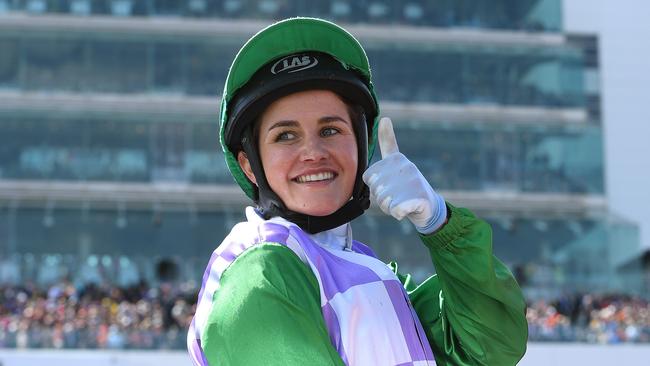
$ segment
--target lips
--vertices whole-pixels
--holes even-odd
[[[320,172],[316,173],[299,175],[299,176],[293,179],[295,181],[299,183],[305,183],[316,182],[334,179],[337,175],[335,173],[328,171],[324,172]]]

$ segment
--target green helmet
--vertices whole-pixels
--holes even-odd
[[[359,42],[347,31],[333,23],[321,19],[300,17],[283,20],[263,29],[246,42],[236,56],[230,68],[222,96],[220,112],[220,140],[228,168],[236,181],[247,195],[257,203],[260,211],[266,218],[279,215],[286,218],[312,233],[321,231],[338,226],[360,215],[369,205],[368,190],[361,178],[374,151],[379,110],[371,79],[370,69],[367,57]],[[260,159],[257,144],[252,137],[252,127],[255,120],[274,100],[289,94],[309,89],[328,89],[342,96],[346,100],[361,107],[364,116],[363,122],[354,127],[359,149],[359,166],[352,199],[335,213],[324,217],[314,217],[290,211],[268,185]],[[237,160],[238,151],[246,151],[257,181],[257,186],[247,179]]]

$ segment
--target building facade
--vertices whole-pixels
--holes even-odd
[[[630,260],[639,248],[637,225],[611,214],[606,198],[597,37],[563,33],[560,0],[485,1],[334,1],[320,2],[209,0],[176,1],[0,0],[0,281],[10,283],[33,281],[46,285],[66,276],[78,284],[106,281],[124,286],[143,280],[153,283],[161,281],[161,264],[173,263],[175,280],[198,282],[211,252],[243,214],[243,206],[249,204],[228,173],[218,142],[217,114],[221,90],[232,58],[247,38],[274,20],[296,15],[318,16],[339,22],[357,36],[368,52],[382,114],[393,117],[401,150],[415,162],[436,189],[455,205],[468,207],[492,224],[495,253],[512,268],[529,297],[552,296],[562,291],[609,290],[621,285],[618,267]],[[371,243],[383,259],[396,261],[419,280],[434,271],[409,222],[396,222],[373,209],[353,223],[358,240]]]

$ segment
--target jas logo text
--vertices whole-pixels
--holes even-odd
[[[291,55],[279,60],[272,66],[271,71],[274,75],[282,72],[291,73],[300,71],[311,68],[317,65],[318,61],[315,57],[311,57],[307,55]]]

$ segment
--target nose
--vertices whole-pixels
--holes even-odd
[[[321,138],[317,137],[310,137],[305,139],[301,152],[301,161],[318,161],[326,159],[329,157],[329,151],[325,142]]]

